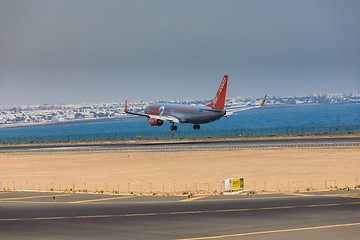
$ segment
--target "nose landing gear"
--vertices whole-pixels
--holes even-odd
[[[193,127],[194,130],[200,130],[200,125],[198,124],[194,124]]]

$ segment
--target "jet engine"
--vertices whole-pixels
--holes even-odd
[[[149,124],[152,126],[161,126],[163,123],[163,121],[159,119],[149,118]]]

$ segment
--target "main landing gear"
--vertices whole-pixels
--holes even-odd
[[[200,125],[198,124],[194,124],[193,127],[194,130],[200,130]]]
[[[171,126],[170,125],[170,130],[173,131],[177,131],[177,127],[176,124],[175,126],[173,122]]]

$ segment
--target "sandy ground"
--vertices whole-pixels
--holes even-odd
[[[198,151],[176,152],[143,152],[44,154],[0,154],[0,189],[59,190],[72,189],[79,190],[130,193],[128,192],[143,193],[155,192],[160,194],[167,193],[180,193],[188,191],[205,193],[210,192],[221,191],[221,183],[222,179],[234,177],[244,177],[246,189],[257,191],[293,191],[297,189],[307,190],[305,188],[322,189],[337,186],[337,187],[354,186],[360,184],[360,148],[286,148],[284,149],[247,149],[232,151]]]

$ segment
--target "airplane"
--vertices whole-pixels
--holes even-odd
[[[177,131],[177,127],[174,123],[184,123],[193,124],[193,130],[200,130],[200,124],[206,124],[218,120],[224,116],[228,119],[228,116],[235,112],[258,108],[264,106],[267,94],[264,98],[261,104],[257,106],[242,108],[236,108],[224,109],[227,86],[228,79],[228,75],[224,75],[217,92],[212,102],[204,106],[198,105],[189,105],[165,103],[157,103],[150,105],[145,108],[143,113],[137,113],[128,111],[127,100],[125,102],[124,112],[128,114],[147,117],[150,125],[153,126],[160,126],[167,121],[171,123],[170,130],[173,131]]]

